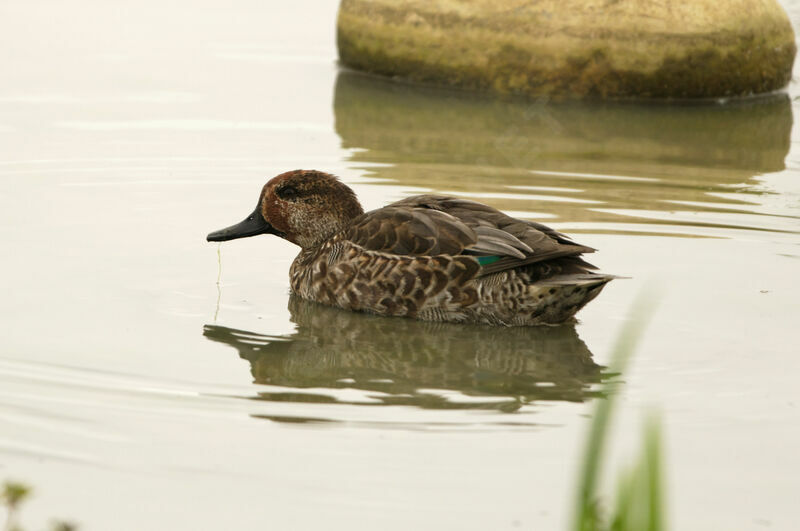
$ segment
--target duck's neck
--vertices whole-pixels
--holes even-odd
[[[289,230],[287,239],[298,245],[303,249],[302,253],[315,250],[347,229],[357,217],[363,214],[363,210],[357,201],[344,207],[331,208],[320,212],[298,214],[296,219],[292,220],[290,226],[302,227],[302,230]]]

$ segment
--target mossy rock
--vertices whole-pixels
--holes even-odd
[[[342,0],[338,18],[338,46],[341,62],[355,69],[417,82],[510,94],[541,96],[622,98],[724,98],[770,92],[784,87],[790,79],[796,49],[794,33],[787,16],[775,0],[687,0],[683,2],[653,2],[646,0],[445,0]]]

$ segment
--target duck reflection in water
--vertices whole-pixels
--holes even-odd
[[[500,328],[487,326],[434,323],[353,313],[289,296],[289,310],[297,331],[285,336],[272,336],[214,325],[204,326],[204,337],[234,347],[242,359],[249,361],[254,383],[296,388],[297,392],[260,392],[262,400],[300,402],[344,402],[337,399],[334,389],[351,388],[376,392],[377,403],[384,405],[406,405],[439,409],[469,408],[514,411],[526,403],[537,400],[581,401],[595,395],[590,385],[600,381],[602,367],[593,362],[591,353],[577,334],[574,325]],[[332,389],[331,395],[318,394],[320,387]],[[454,392],[470,399],[448,399]],[[313,395],[301,390],[315,388]]]

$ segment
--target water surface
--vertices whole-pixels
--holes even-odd
[[[0,477],[30,482],[37,493],[22,515],[27,527],[42,528],[51,517],[73,519],[85,529],[367,528],[560,529],[567,523],[585,426],[616,335],[636,294],[648,286],[661,293],[659,307],[628,377],[610,465],[626,464],[636,453],[642,414],[656,407],[665,421],[671,522],[675,529],[793,529],[800,437],[796,376],[800,367],[793,331],[800,316],[800,154],[794,122],[796,85],[786,93],[744,102],[693,106],[505,101],[391,83],[338,69],[334,44],[335,5],[205,1],[198,3],[139,2],[135,10],[86,1],[42,7],[38,2],[6,1],[0,8],[0,34],[14,46],[0,47],[0,221],[4,286],[0,359]],[[502,329],[425,323],[353,314],[297,300],[288,294],[288,269],[296,250],[288,243],[266,236],[217,245],[203,240],[206,233],[246,216],[268,177],[298,167],[331,171],[353,186],[367,209],[429,190],[479,199],[518,216],[544,222],[599,250],[589,258],[604,271],[622,275],[580,313],[578,323],[538,329]]]

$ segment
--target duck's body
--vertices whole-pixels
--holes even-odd
[[[513,218],[479,202],[436,195],[419,195],[364,214],[352,191],[331,175],[313,171],[297,171],[277,176],[265,185],[256,210],[246,221],[208,236],[209,241],[220,241],[263,233],[274,233],[302,247],[290,270],[291,291],[306,299],[351,310],[436,321],[506,325],[558,324],[570,320],[579,309],[594,298],[614,276],[593,273],[594,268],[579,256],[594,250],[573,242],[546,226]]]

